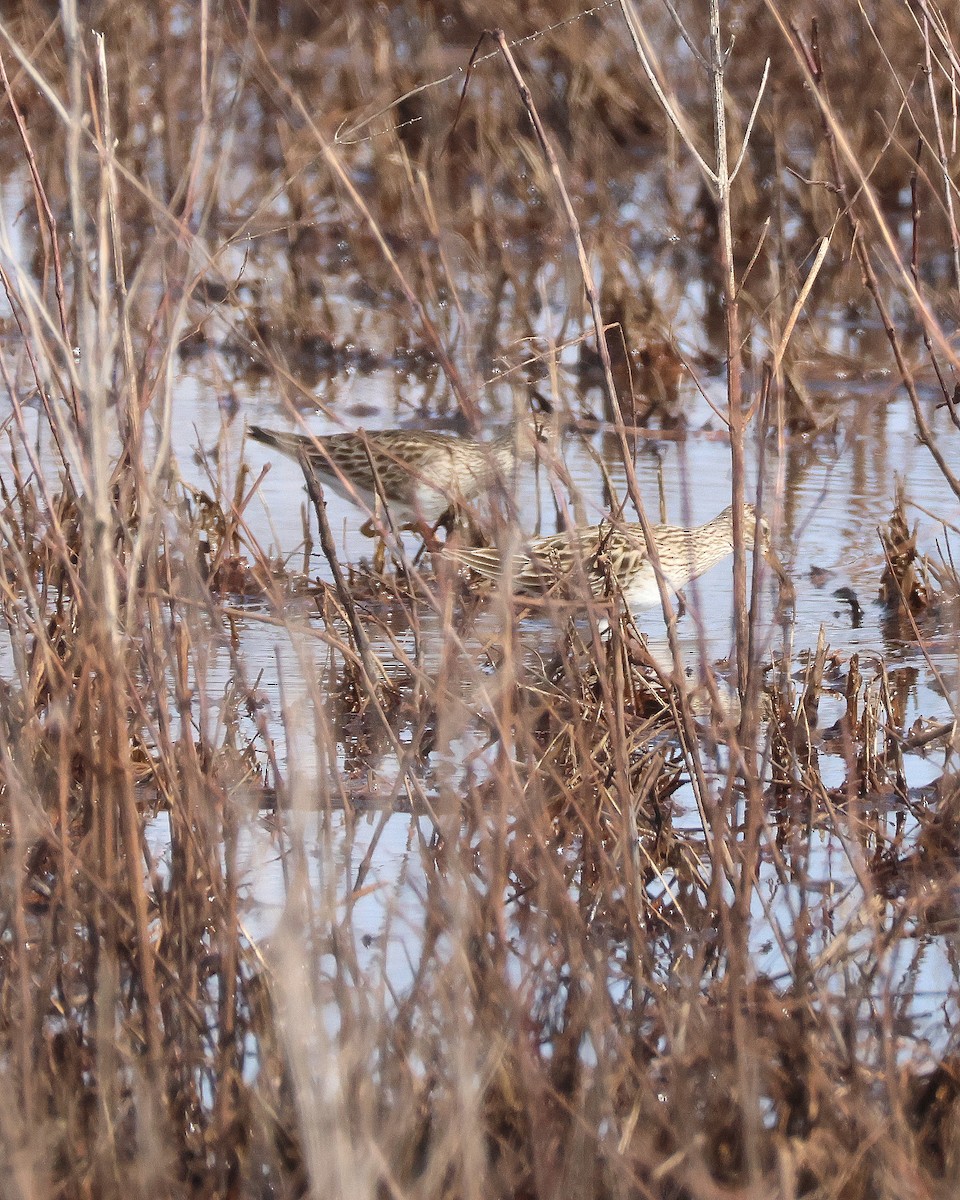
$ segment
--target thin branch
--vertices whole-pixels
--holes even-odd
[[[774,355],[772,369],[774,373],[778,371],[794,328],[811,290],[821,269],[830,245],[830,236],[826,235],[820,239],[813,263],[810,269],[785,325],[781,338]]]
[[[671,0],[661,0],[673,20],[681,36],[697,62],[705,72],[710,73],[710,64],[697,45],[688,31],[685,24],[680,16]]]
[[[718,182],[717,176],[698,151],[673,101],[669,98],[658,80],[651,61],[653,52],[648,39],[633,9],[632,0],[620,0],[620,7],[635,49],[644,71],[665,113],[678,134],[693,156],[702,173],[716,186]]]
[[[765,62],[763,73],[755,101],[748,122],[739,156],[730,176],[730,184],[735,180],[744,160],[751,137],[754,124],[765,89],[769,73],[771,59],[768,57]]]
[[[930,31],[928,18],[924,14],[923,23],[924,62],[931,108],[936,135],[937,155],[942,173],[945,200],[949,218],[949,229],[953,253],[954,280],[956,288],[960,288],[960,239],[955,215],[951,169],[946,150],[934,83],[931,61]]]

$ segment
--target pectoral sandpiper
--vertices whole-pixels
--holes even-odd
[[[631,612],[660,604],[660,592],[641,526],[637,523],[603,523],[532,540],[523,551],[515,554],[507,570],[498,549],[451,548],[449,556],[485,579],[498,580],[506,575],[515,593],[578,599],[588,590],[593,599],[605,600],[619,594]],[[671,590],[678,591],[733,552],[733,509],[729,506],[711,521],[692,529],[659,524],[652,531],[665,580]],[[760,550],[782,580],[786,578],[782,567],[771,549],[769,525],[762,517],[759,523]],[[754,549],[757,525],[755,507],[743,504],[744,546],[749,550]]]
[[[302,455],[324,485],[375,514],[381,495],[398,523],[430,536],[445,518],[501,481],[508,481],[519,463],[531,458],[536,442],[547,441],[546,428],[532,420],[516,422],[489,443],[441,432],[416,430],[356,431],[313,437],[249,426],[248,433],[254,439],[298,460]],[[372,535],[375,525],[368,519],[362,531]]]

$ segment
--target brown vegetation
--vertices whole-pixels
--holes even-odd
[[[315,486],[301,545],[271,557],[250,528],[250,508],[264,480],[237,462],[244,397],[268,390],[280,408],[363,423],[362,398],[339,410],[322,382],[373,376],[407,421],[456,421],[476,434],[541,394],[573,429],[609,423],[626,498],[649,525],[634,467],[641,421],[683,437],[684,403],[704,387],[729,450],[734,508],[754,496],[747,463],[797,460],[850,433],[854,402],[835,382],[879,361],[907,395],[913,428],[954,497],[957,429],[955,325],[960,262],[955,136],[960,45],[955,14],[926,0],[865,6],[735,0],[712,30],[704,6],[635,4],[463,3],[191,5],[19,1],[0,19],[2,377],[9,448],[0,485],[0,1069],[0,1197],[58,1197],[810,1197],[952,1197],[958,1188],[957,883],[956,681],[935,648],[955,644],[960,585],[948,538],[924,560],[902,506],[883,535],[889,646],[909,646],[906,663],[845,649],[841,627],[809,649],[774,635],[736,523],[736,654],[724,673],[703,639],[692,679],[666,593],[670,663],[657,663],[625,617],[603,638],[594,612],[543,603],[534,647],[508,594],[473,602],[450,566],[392,539],[385,574],[346,562]],[[377,843],[403,818],[404,885],[393,899],[373,866]],[[506,486],[480,518],[500,544],[516,534],[517,499]],[[270,920],[253,901],[258,874],[277,862],[282,881]],[[545,456],[558,511],[581,503],[556,456]],[[944,703],[936,721],[912,707],[921,670]],[[187,482],[200,409],[220,422]],[[791,506],[775,470],[761,470],[771,519]],[[697,344],[676,331],[695,292]],[[371,896],[383,906],[375,931],[359,915]]]

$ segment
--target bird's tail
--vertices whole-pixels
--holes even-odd
[[[295,459],[299,457],[301,450],[309,452],[313,444],[311,439],[302,435],[286,432],[272,431],[256,425],[249,425],[246,432],[250,438],[277,450]]]
[[[494,548],[483,548],[461,547],[453,545],[444,549],[445,556],[461,566],[465,566],[483,579],[495,582],[502,577],[502,560],[500,552]]]

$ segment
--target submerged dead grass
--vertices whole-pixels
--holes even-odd
[[[919,436],[959,496],[950,451],[930,428],[931,397],[958,427],[953,342],[960,260],[955,184],[958,55],[954,15],[931,4],[725,5],[722,79],[701,7],[681,4],[688,42],[667,11],[609,3],[589,11],[544,3],[320,6],[93,5],[8,4],[0,29],[6,178],[0,222],[9,467],[0,483],[3,643],[0,691],[0,1003],[0,1194],[12,1197],[812,1197],[948,1197],[957,1189],[960,1074],[954,1034],[958,784],[950,762],[956,722],[905,725],[913,672],[822,644],[789,656],[763,647],[766,624],[746,602],[749,559],[737,554],[738,656],[722,681],[704,650],[697,680],[653,662],[623,623],[602,640],[594,612],[569,632],[569,612],[541,610],[554,650],[531,653],[509,596],[490,599],[498,634],[488,649],[449,564],[413,562],[400,545],[384,577],[344,564],[313,492],[330,583],[306,587],[298,561],[271,562],[249,531],[244,513],[260,482],[229,458],[227,436],[204,460],[204,491],[179,478],[188,413],[177,377],[199,359],[226,430],[242,418],[232,387],[261,380],[291,409],[325,404],[318,381],[348,372],[394,372],[422,418],[453,415],[477,430],[495,415],[477,380],[498,373],[538,389],[568,421],[612,421],[634,503],[632,423],[683,429],[683,390],[727,361],[734,498],[744,499],[749,438],[774,458],[800,433],[843,430],[850,416],[823,384],[833,370],[859,369],[826,336],[839,308],[876,339],[910,398]],[[956,633],[957,573],[947,540],[925,570],[902,510],[884,534],[884,595],[899,638],[919,645]],[[358,914],[383,889],[371,864],[378,840],[407,811],[413,868],[373,934]],[[245,655],[244,632],[262,624],[284,639],[277,708]],[[282,865],[282,911],[267,933],[248,899],[266,853]],[[704,294],[702,347],[679,347],[671,317],[692,280]],[[934,998],[925,994],[924,954],[937,943],[954,972]],[[505,545],[515,527],[507,488],[489,533]],[[909,786],[907,762],[923,754],[937,767],[927,788]],[[653,297],[644,276],[670,263],[677,293]],[[547,462],[560,508],[577,509],[558,462]],[[825,696],[840,700],[841,718],[824,731],[817,720]],[[645,197],[665,216],[658,234],[641,217]],[[952,713],[957,689],[929,663]],[[372,784],[381,761],[393,762],[392,785]],[[731,161],[715,151],[725,118]],[[495,17],[507,38],[480,34]]]

